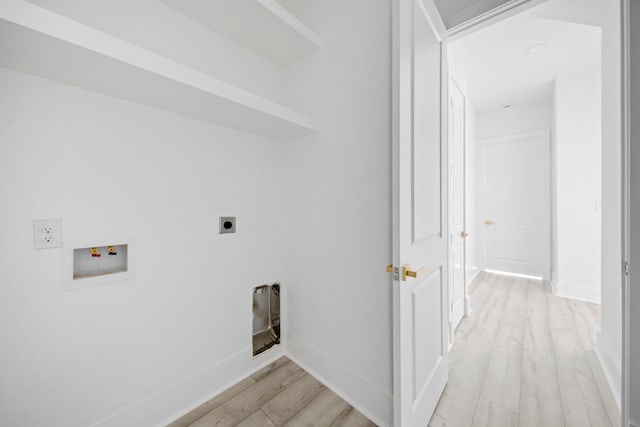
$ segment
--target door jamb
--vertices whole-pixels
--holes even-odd
[[[630,300],[629,296],[630,288],[630,232],[630,151],[630,45],[630,0],[621,0],[621,83],[622,113],[621,128],[622,192],[621,196],[622,204],[622,258],[621,262],[622,278],[622,365],[621,420],[624,427],[630,426],[630,416],[629,412],[630,400],[630,389],[629,385],[630,377]]]

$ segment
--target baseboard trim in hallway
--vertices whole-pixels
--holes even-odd
[[[554,295],[564,298],[568,298],[595,304],[600,304],[601,300],[600,289],[589,287],[576,285],[564,282],[552,281],[551,286]]]

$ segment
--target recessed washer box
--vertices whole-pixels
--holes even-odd
[[[75,241],[64,245],[63,285],[69,289],[83,288],[88,286],[118,282],[130,279],[134,276],[133,272],[135,251],[133,242],[128,239],[95,239],[97,240]]]

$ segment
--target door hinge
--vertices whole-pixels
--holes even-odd
[[[624,269],[624,274],[625,276],[629,276],[630,270],[630,265],[628,261],[625,261],[624,264],[623,271]]]

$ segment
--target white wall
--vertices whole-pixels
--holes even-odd
[[[555,228],[557,252],[556,256],[554,290],[560,295],[600,303],[601,263],[601,148],[601,71],[599,62],[593,67],[556,78],[554,95],[555,125],[554,135],[555,143],[555,185],[556,197],[554,201],[557,218]]]
[[[483,111],[479,111],[477,115],[477,139],[479,140],[499,137],[524,133],[540,130],[550,129],[552,120],[551,107],[551,100],[543,100],[529,103],[515,104],[509,108],[502,108],[497,110]]]
[[[392,420],[392,356],[391,279],[384,267],[391,262],[391,104],[390,47],[391,3],[387,1],[354,0],[347,2],[336,0],[320,1],[305,0],[289,2],[293,8],[323,39],[322,48],[292,68],[292,93],[298,98],[301,109],[308,112],[319,123],[320,133],[289,144],[288,209],[287,213],[289,244],[287,271],[290,283],[288,348],[293,357],[336,388],[349,401],[380,425],[389,425]]]
[[[284,299],[289,289],[285,275],[284,236],[286,145],[281,143],[25,75],[0,69],[0,191],[5,209],[0,210],[0,321],[3,353],[0,377],[7,387],[0,387],[0,425],[152,425],[173,419],[283,353],[281,347],[253,361],[251,347],[251,287],[273,281],[282,281]],[[286,72],[153,0],[103,2],[99,1],[33,0],[40,5],[277,101],[287,100]],[[61,279],[62,249],[32,250],[32,219],[62,218],[65,241],[130,236],[138,243],[135,280],[77,291],[62,291]],[[238,216],[238,234],[221,236],[216,234],[220,215]]]
[[[601,330],[598,340],[596,351],[615,397],[620,405],[621,375],[621,258],[621,160],[620,125],[621,121],[620,74],[620,2],[616,0],[606,0],[605,12],[602,17],[602,173],[602,219]]]
[[[285,280],[283,246],[284,144],[7,70],[0,69],[0,190],[3,206],[0,212],[0,334],[3,348],[0,369],[0,424],[13,426],[54,425],[154,425],[180,414],[201,399],[209,397],[266,361],[251,359],[251,287],[270,281]],[[62,249],[33,250],[32,219],[62,218],[65,241],[128,235],[137,243],[136,279],[125,282],[65,292],[61,284]],[[238,216],[237,235],[217,235],[217,219],[221,214]]]
[[[390,2],[294,1],[289,6],[323,37],[322,47],[290,69],[280,69],[152,0],[103,2],[99,1],[33,0],[43,6],[275,100],[290,102],[319,122],[320,134],[284,144],[64,85],[0,69],[0,191],[5,209],[0,210],[0,335],[3,339],[2,383],[11,385],[0,389],[0,425],[152,425],[171,420],[282,353],[280,348],[254,361],[251,357],[251,287],[275,280],[283,281],[284,321],[291,327],[284,341],[289,354],[380,425],[390,424],[392,417],[391,279],[383,268],[391,261]],[[61,249],[33,251],[31,221],[40,218],[63,218],[64,241],[128,235],[137,241],[137,274],[135,280],[77,291],[61,290]],[[232,236],[216,234],[218,215],[238,215],[238,233]]]

